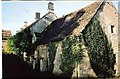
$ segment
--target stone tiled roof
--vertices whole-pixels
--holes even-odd
[[[65,36],[73,34],[71,35],[79,35],[85,27],[94,16],[97,12],[100,7],[103,3],[104,2],[95,2],[90,5],[88,5],[88,6],[77,11],[73,12],[58,19],[52,22],[41,34],[41,39],[38,40],[38,42],[37,40],[35,44],[45,44],[51,41],[51,42],[54,41],[58,41],[62,40]]]
[[[96,2],[82,9],[86,12],[85,13],[82,17],[77,20],[77,22],[79,26],[73,30],[73,34],[77,35],[81,34],[80,33],[85,27],[93,17],[96,13],[97,11],[100,7],[101,2]]]

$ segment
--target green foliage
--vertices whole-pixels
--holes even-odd
[[[65,38],[62,42],[62,60],[60,68],[61,69],[63,73],[70,74],[72,74],[72,72],[75,67],[75,63],[78,62],[79,63],[82,57],[81,51],[82,52],[80,41],[79,37],[71,36],[69,36]]]
[[[49,58],[49,69],[47,70],[52,71],[53,70],[54,64],[53,63],[55,58],[56,50],[56,45],[55,44],[57,43],[53,42],[49,42],[48,46]]]
[[[31,53],[32,49],[31,51],[32,47],[32,41],[31,43],[32,39],[32,35],[30,34],[30,30],[28,28],[24,30],[22,30],[15,35],[13,36],[9,39],[8,40],[8,44],[12,52],[14,52],[18,54],[20,54],[20,52],[24,52]]]
[[[94,70],[97,75],[97,76],[102,77],[108,77],[113,76],[113,72],[114,68],[115,59],[113,55],[113,50],[110,43],[108,41],[107,37],[103,31],[101,26],[100,25],[98,18],[94,18],[96,19],[93,19],[90,23],[85,29],[83,32],[83,37],[87,47],[88,47],[89,55],[91,62],[91,64]]]
[[[10,37],[6,42],[5,47],[5,53],[9,54],[19,51],[17,50],[19,49],[15,48],[14,39],[13,41],[14,37]]]

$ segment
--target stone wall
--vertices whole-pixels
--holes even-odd
[[[72,78],[88,77],[96,77],[96,75],[91,66],[90,61],[88,54],[87,48],[85,46],[83,42],[81,42],[83,51],[82,54],[82,59],[80,63],[79,64],[76,60],[76,65],[75,63],[76,66],[74,70],[73,71]],[[64,52],[62,52],[62,42],[57,42],[56,44],[57,50],[56,48],[56,53],[54,63],[53,73],[55,74],[59,74],[63,73],[60,68],[60,67],[62,60],[61,59],[62,53],[66,53]]]
[[[37,55],[38,58],[36,59],[40,60],[38,62],[40,66],[39,65],[40,71],[46,71],[47,70],[48,60],[48,49],[46,45],[40,45],[36,47],[38,48],[36,49],[38,56]]]
[[[119,72],[118,75],[120,76],[120,35],[118,35],[119,46],[118,46],[118,59],[119,61],[118,62],[119,63],[119,67],[118,67],[119,68],[118,70],[119,70]],[[118,19],[118,34],[120,34],[120,14]],[[119,2],[120,3],[120,2]],[[120,4],[119,5],[120,5]]]
[[[118,44],[118,39],[119,35],[118,30],[118,16],[116,8],[115,8],[111,2],[106,2],[108,3],[104,3],[106,4],[102,6],[104,7],[99,10],[100,14],[99,15],[100,19],[100,23],[102,27],[103,30],[107,36],[109,41],[112,45],[112,47],[114,51],[113,51],[115,55],[116,59],[115,68],[114,69],[116,70],[116,74],[120,73],[120,63],[119,65],[120,62],[118,61],[120,57],[119,55]]]
[[[86,48],[84,44],[83,43],[82,48],[83,49],[82,56],[83,54],[82,59],[80,63],[76,63],[76,67],[73,71],[72,79],[75,79],[73,78],[77,79],[76,78],[85,77],[97,77],[91,66],[90,61],[88,54],[87,48]]]
[[[56,45],[57,48],[56,51],[55,59],[53,63],[54,63],[53,73],[57,74],[61,74],[63,72],[60,70],[61,60],[62,48],[62,43],[60,42],[59,41]]]

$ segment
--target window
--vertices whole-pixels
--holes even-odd
[[[39,51],[38,49],[38,53],[39,55]]]
[[[113,54],[113,56],[116,60],[116,54]]]
[[[114,70],[114,74],[116,74],[116,70]]]
[[[114,33],[114,27],[115,26],[111,25],[111,33]]]
[[[114,64],[116,61],[116,54],[113,54],[114,60]]]

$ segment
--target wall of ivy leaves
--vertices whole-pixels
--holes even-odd
[[[62,56],[61,60],[62,58],[60,69],[62,70],[63,74],[67,74],[68,76],[72,76],[73,71],[75,67],[75,63],[78,62],[79,64],[82,58],[82,54],[81,52],[83,51],[81,47],[82,46],[81,43],[82,42],[81,38],[84,39],[85,45],[86,46],[89,53],[88,53],[90,60],[91,65],[94,71],[98,77],[110,77],[114,76],[114,68],[115,58],[113,52],[113,50],[111,44],[108,40],[106,35],[103,31],[99,21],[99,18],[97,17],[90,21],[90,22],[83,31],[82,34],[82,36],[68,36],[63,39],[65,40],[62,40]],[[55,43],[50,43],[49,45],[49,49],[51,60],[50,58],[52,68],[54,67],[53,63],[55,55],[55,51],[56,51]]]
[[[106,35],[102,29],[101,25],[100,24],[99,18],[97,17],[93,19],[87,26],[82,33],[83,33],[83,38],[85,42],[85,44],[87,47],[89,52],[89,56],[91,61],[90,60],[93,69],[99,78],[100,77],[110,77],[114,76],[114,68],[115,58],[113,52],[113,50],[111,44],[108,40]]]

